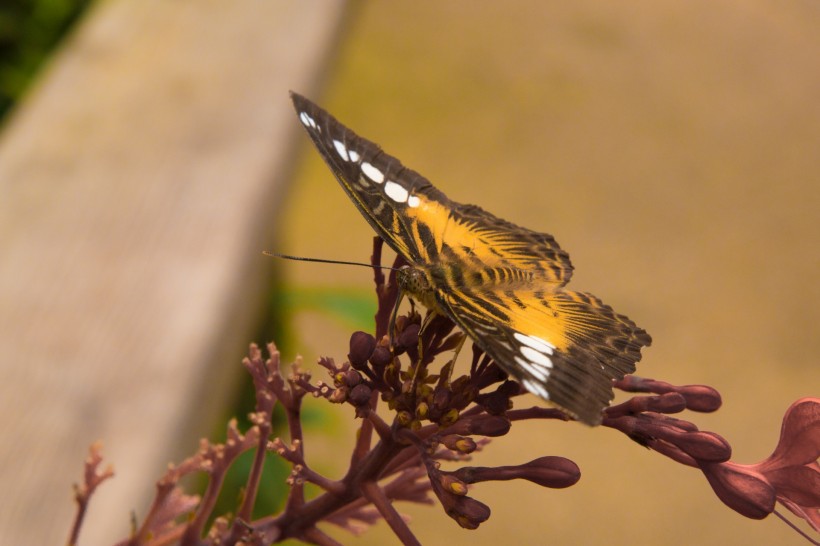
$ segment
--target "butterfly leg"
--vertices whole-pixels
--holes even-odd
[[[405,295],[404,291],[400,289],[398,292],[396,300],[391,316],[388,327],[389,347],[392,349],[394,345],[395,330],[396,326],[396,322],[400,305]]]
[[[418,362],[414,368],[411,383],[411,392],[414,392],[417,386],[418,377],[423,358],[422,334],[429,323],[436,314],[435,312],[430,312],[423,320],[418,333]],[[405,295],[405,291],[400,289],[398,293],[388,326],[389,346],[393,351],[394,344],[396,325],[400,305]],[[415,303],[410,299],[411,306]]]
[[[430,311],[426,315],[421,324],[418,336],[418,347],[419,363],[423,362],[423,335],[426,329],[432,321],[438,314],[436,311]]]
[[[463,334],[458,344],[453,350],[453,354],[452,358],[448,364],[447,377],[446,381],[448,385],[451,379],[455,363],[465,343],[467,336]]]
[[[428,326],[437,315],[436,311],[430,311],[423,320],[420,327],[418,335],[418,361],[414,369],[411,382],[412,390],[415,391],[418,381],[419,371],[422,367],[424,358],[423,349],[423,333]]]

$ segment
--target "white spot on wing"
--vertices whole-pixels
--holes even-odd
[[[522,384],[528,391],[539,396],[544,399],[549,400],[549,395],[545,389],[544,385],[540,384],[528,379],[523,379]]]
[[[520,348],[521,354],[529,361],[535,364],[548,368],[552,368],[553,366],[552,361],[544,354],[535,350],[530,347],[525,346]]]
[[[346,162],[350,161],[347,149],[341,141],[333,139],[333,144],[339,156]]]
[[[514,359],[519,366],[529,375],[545,383],[549,376],[549,372],[520,357],[515,356]]]
[[[358,153],[354,150],[349,150],[349,156],[350,160],[357,163],[360,157]]]
[[[316,123],[311,116],[310,116],[305,112],[301,112],[299,115],[300,119],[304,125],[309,127],[316,128]]]
[[[385,194],[392,199],[397,202],[403,203],[407,201],[409,195],[407,190],[397,183],[392,181],[387,181],[384,188]]]
[[[516,332],[512,335],[521,343],[544,354],[549,355],[553,354],[555,347],[554,345],[543,339],[536,336],[527,335],[520,332]]]
[[[419,206],[421,201],[420,198],[414,195],[412,195],[408,197],[407,203],[409,207],[415,208]]]
[[[375,182],[379,184],[384,183],[384,176],[382,172],[371,164],[367,162],[363,162],[361,165],[361,169],[364,174],[369,178]]]

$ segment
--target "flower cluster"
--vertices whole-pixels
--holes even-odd
[[[730,461],[732,453],[730,444],[717,433],[700,431],[694,423],[667,416],[687,409],[698,412],[710,412],[720,408],[721,400],[719,393],[710,387],[698,385],[677,387],[661,381],[629,376],[615,384],[619,389],[629,392],[651,392],[654,396],[635,397],[624,403],[606,409],[603,425],[622,431],[634,440],[678,462],[701,470],[717,495],[725,504],[742,515],[754,519],[761,519],[773,513],[801,532],[775,510],[777,501],[820,533],[820,433],[820,399],[804,398],[793,403],[784,416],[779,443],[773,453],[762,462],[746,465]]]
[[[459,526],[473,530],[490,517],[490,508],[472,496],[474,485],[489,481],[523,479],[551,489],[569,487],[581,478],[576,463],[560,456],[544,456],[525,463],[496,467],[467,466],[463,464],[490,439],[505,436],[515,421],[530,419],[571,420],[558,409],[540,407],[514,408],[514,400],[525,391],[474,345],[468,373],[454,377],[454,355],[442,365],[432,365],[440,356],[457,354],[464,341],[448,319],[437,315],[422,327],[422,317],[414,310],[391,321],[397,291],[394,270],[386,280],[381,269],[381,240],[376,240],[373,259],[379,308],[376,317],[376,335],[356,331],[351,337],[347,360],[338,365],[331,357],[319,360],[329,378],[316,381],[297,363],[284,375],[275,345],[268,345],[268,360],[254,344],[244,364],[254,381],[256,403],[251,428],[242,434],[231,421],[225,444],[212,444],[203,440],[198,453],[169,470],[158,483],[155,501],[142,523],[123,544],[233,544],[266,545],[293,538],[320,545],[338,544],[317,526],[329,522],[358,534],[377,520],[385,520],[402,544],[420,544],[395,506],[396,501],[432,503],[431,494]],[[681,464],[701,469],[721,501],[744,516],[759,519],[775,512],[776,501],[820,532],[820,399],[798,400],[786,414],[779,444],[769,459],[751,466],[730,462],[731,446],[718,434],[699,430],[694,423],[670,416],[686,410],[711,413],[722,405],[718,391],[701,385],[677,386],[629,375],[614,386],[636,396],[605,411],[602,425],[621,431],[633,440]],[[306,460],[300,413],[306,396],[352,407],[352,415],[361,420],[348,469],[340,479],[332,479],[313,470]],[[291,463],[287,501],[280,513],[252,519],[265,457],[272,453]],[[240,503],[233,516],[212,514],[227,471],[241,453],[253,449],[255,458]],[[95,448],[77,497],[80,508],[70,544],[75,544],[82,515],[92,492],[111,472],[97,473],[100,457]],[[207,473],[210,482],[202,498],[184,495],[178,483],[183,476],[197,472]],[[273,437],[272,413],[277,405],[285,410],[289,438]],[[308,481],[323,490],[317,497],[307,499],[304,486]],[[390,420],[380,416],[376,409],[387,406]]]

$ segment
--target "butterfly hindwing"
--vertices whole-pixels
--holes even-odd
[[[506,289],[495,287],[498,295],[494,296],[489,288],[477,293],[454,290],[437,293],[458,325],[507,372],[531,392],[552,402],[587,424],[598,424],[601,419],[601,410],[608,405],[613,396],[611,381],[633,372],[637,361],[641,359],[640,348],[651,343],[651,337],[627,317],[616,313],[599,299],[587,293],[567,291],[549,291],[527,288]],[[519,302],[510,306],[494,303],[512,300]]]

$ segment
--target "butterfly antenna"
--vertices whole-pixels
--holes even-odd
[[[346,261],[325,259],[304,257],[275,253],[264,251],[263,254],[270,257],[280,258],[289,260],[300,261],[323,263],[345,265],[363,266],[363,267],[384,269],[393,271],[398,269],[387,266],[376,266],[372,264],[359,262]]]

